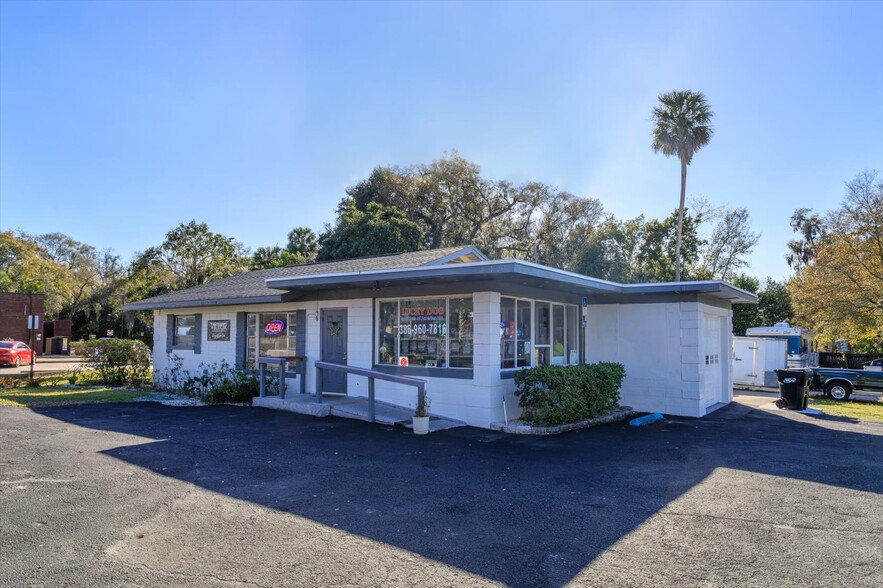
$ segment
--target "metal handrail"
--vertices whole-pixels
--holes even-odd
[[[317,403],[322,403],[323,370],[341,371],[348,374],[368,377],[369,422],[375,422],[375,379],[413,386],[417,387],[418,397],[418,407],[425,402],[425,380],[409,376],[396,375],[370,369],[322,361],[316,361],[316,393]]]
[[[280,399],[284,399],[286,387],[285,379],[289,375],[300,376],[300,394],[306,394],[306,357],[302,356],[274,357],[260,356],[255,359],[259,367],[260,382],[259,389],[259,396],[263,398],[266,394],[266,365],[277,365],[279,373],[279,393]],[[286,363],[292,360],[298,364],[298,369],[294,372],[285,371]]]

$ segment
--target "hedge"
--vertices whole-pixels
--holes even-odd
[[[516,392],[522,412],[521,419],[528,424],[538,426],[549,426],[576,422],[595,417],[614,411],[619,407],[620,389],[626,373],[623,364],[602,362],[602,363],[567,366],[547,366],[525,369],[515,373]]]
[[[142,342],[137,340],[117,339],[106,339],[76,342],[71,345],[76,354],[87,358],[86,364],[88,368],[97,370],[101,383],[111,385],[140,385],[149,378],[151,369],[150,349]]]

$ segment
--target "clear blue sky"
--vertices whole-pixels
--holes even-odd
[[[714,204],[747,207],[763,237],[751,261],[754,274],[786,277],[785,244],[791,236],[788,219],[795,207],[834,208],[843,195],[843,183],[864,168],[883,169],[883,2],[796,3],[562,3],[329,4],[202,2],[1,2],[0,7],[0,227],[38,233],[60,231],[101,248],[111,247],[128,260],[134,252],[159,243],[175,224],[195,218],[253,248],[283,242],[290,227],[304,225],[318,230],[330,220],[345,188],[379,165],[427,162],[452,148],[481,165],[486,176],[514,181],[540,180],[581,196],[597,197],[617,217],[664,217],[678,204],[679,163],[651,153],[649,113],[658,93],[678,88],[705,91],[715,111],[716,137],[695,158],[688,177],[688,194],[703,196]]]

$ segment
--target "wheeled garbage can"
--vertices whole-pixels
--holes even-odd
[[[780,369],[775,371],[777,376],[780,398],[776,401],[776,405],[780,408],[784,408],[798,410],[806,410],[808,403],[809,388],[813,377],[813,373],[811,369]]]

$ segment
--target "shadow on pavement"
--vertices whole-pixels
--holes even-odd
[[[588,564],[655,513],[704,480],[717,468],[732,468],[874,493],[883,492],[880,458],[883,453],[883,435],[852,432],[732,404],[703,419],[672,418],[639,430],[620,423],[552,437],[516,437],[473,428],[454,429],[420,437],[392,428],[333,418],[319,419],[263,409],[226,406],[184,408],[145,403],[37,408],[35,412],[76,425],[151,438],[154,442],[116,447],[104,453],[125,462],[231,497],[300,516],[409,551],[511,586],[563,585],[572,579]],[[551,564],[550,553],[561,555]]]

